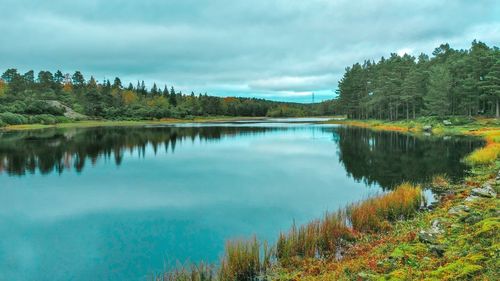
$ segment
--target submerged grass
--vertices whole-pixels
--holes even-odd
[[[202,262],[197,265],[193,264],[189,266],[180,266],[176,269],[162,274],[154,277],[153,280],[156,281],[212,281],[217,280],[215,273],[214,266]]]

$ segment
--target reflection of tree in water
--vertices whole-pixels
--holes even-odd
[[[155,155],[160,148],[173,153],[179,142],[187,140],[194,141],[198,140],[205,141],[218,140],[225,136],[258,134],[278,128],[246,127],[164,127],[148,128],[115,127],[111,128],[69,129],[51,129],[32,131],[0,133],[0,172],[4,171],[12,175],[22,175],[28,172],[33,173],[38,169],[43,175],[56,171],[61,174],[65,169],[73,167],[80,173],[89,159],[94,165],[100,157],[107,159],[114,158],[116,165],[120,165],[126,151],[132,152],[136,149],[140,155],[144,157],[147,145],[151,145]]]
[[[456,137],[450,138],[423,138],[392,132],[378,132],[366,129],[347,127],[339,127],[334,130],[334,135],[338,134],[334,139],[338,144],[338,149],[339,160],[344,166],[348,174],[358,181],[362,181],[368,184],[378,183],[384,188],[390,188],[404,181],[420,182],[423,180],[430,179],[433,175],[445,173],[453,179],[457,179],[463,176],[466,166],[461,162],[462,158],[474,149],[482,145],[482,142],[476,139]]]
[[[273,130],[295,130],[290,128],[219,126],[221,127],[164,127],[148,128],[126,127],[75,129],[51,129],[35,131],[0,133],[0,172],[6,171],[9,175],[21,175],[39,170],[43,175],[54,171],[61,173],[65,170],[73,168],[80,173],[89,160],[93,165],[101,158],[114,160],[116,165],[120,165],[126,152],[134,152],[143,157],[149,145],[155,154],[161,149],[173,153],[180,142],[189,141],[217,141],[226,136],[261,134]],[[368,184],[379,183],[383,188],[388,188],[405,180],[418,181],[439,173],[445,173],[454,178],[462,177],[465,166],[460,161],[465,155],[482,144],[483,142],[468,138],[454,138],[446,140],[442,138],[420,138],[389,132],[375,132],[361,128],[339,127],[333,130],[333,140],[338,144],[340,161],[344,166],[348,174],[358,181],[363,181]],[[332,128],[322,128],[328,132]]]

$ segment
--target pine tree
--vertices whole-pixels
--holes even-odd
[[[173,106],[174,107],[178,106],[177,105],[176,93],[173,86],[172,86],[170,91],[169,100],[169,104]]]
[[[428,91],[428,95],[424,98],[426,110],[429,115],[437,115],[442,117],[449,113],[449,103],[448,99],[450,88],[451,80],[449,72],[444,65],[436,65],[431,69],[430,78]]]
[[[495,64],[491,68],[489,72],[485,75],[484,79],[481,84],[481,86],[488,95],[490,99],[495,106],[495,114],[496,118],[500,118],[500,58],[497,51],[497,58]]]
[[[115,77],[112,87],[114,89],[121,89],[122,87],[122,83],[120,79],[121,78]]]
[[[158,95],[158,89],[156,83],[154,83],[151,90],[151,95],[154,97]]]
[[[85,84],[85,80],[84,77],[80,71],[74,71],[76,72],[72,75],[72,79],[73,85],[76,89],[81,89],[83,88]]]

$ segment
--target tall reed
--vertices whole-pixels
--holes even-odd
[[[318,220],[314,220],[307,224],[301,226],[297,228],[295,222],[288,232],[280,234],[276,247],[277,259],[284,264],[291,262],[295,258],[315,258],[320,257],[322,258],[333,257],[337,254],[340,245],[352,238],[352,233],[347,224],[346,212],[340,211],[332,213],[326,213],[322,219]]]
[[[403,183],[393,191],[388,193],[371,198],[367,200],[352,204],[347,209],[348,216],[354,230],[365,232],[375,232],[384,230],[388,226],[387,222],[396,221],[394,220],[409,218],[417,212],[424,200],[420,186],[414,186],[408,183]]]
[[[260,275],[265,273],[271,264],[272,251],[268,246],[267,242],[262,245],[262,254],[261,251],[261,246],[256,237],[255,236],[250,240],[244,240],[228,241],[226,245],[225,253],[221,261],[218,276],[219,280],[224,281],[235,281],[233,280],[249,281],[256,280]]]
[[[332,213],[326,213],[322,219],[318,220],[314,220],[307,224],[297,227],[294,223],[288,232],[280,234],[276,246],[276,256],[279,262],[284,265],[293,263],[296,258],[335,258],[349,241],[353,240],[356,232],[376,232],[384,230],[389,227],[389,222],[410,217],[420,208],[423,199],[421,187],[405,183],[397,187],[394,191],[381,195],[353,204],[346,208]]]

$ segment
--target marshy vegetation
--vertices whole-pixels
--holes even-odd
[[[473,166],[480,165],[484,165],[491,164],[496,161],[500,155],[500,129],[496,128],[484,128],[468,133],[470,134],[484,137],[486,141],[486,145],[476,150],[468,156],[466,157],[465,161],[469,164]]]
[[[256,280],[264,275],[271,266],[271,261],[273,254],[272,249],[268,246],[267,242],[260,243],[255,236],[249,240],[237,240],[227,241],[224,254],[219,263],[218,269],[213,265],[207,264],[202,262],[198,264],[184,265],[179,266],[175,269],[164,273],[155,277],[154,281],[210,281],[214,280],[225,281],[233,281],[235,280],[248,281]]]
[[[322,219],[313,221],[305,225],[298,227],[293,225],[287,233],[282,233],[279,238],[277,244],[277,259],[282,264],[287,264],[294,259],[301,258],[336,258],[340,256],[342,251],[349,242],[354,240],[359,233],[366,233],[379,232],[390,228],[390,222],[411,217],[421,206],[424,200],[420,186],[415,186],[408,183],[404,183],[399,186],[393,191],[353,204],[344,209],[331,213],[326,213]]]
[[[225,254],[220,263],[219,275],[218,276],[220,281],[227,281],[238,280],[247,281],[254,280],[267,271],[271,267],[272,249],[268,246],[267,242],[260,243],[255,236],[250,240],[244,240],[228,241],[225,250]]]
[[[153,280],[156,281],[211,281],[215,280],[215,273],[213,265],[210,265],[202,262],[198,264],[192,264],[188,266],[179,266],[174,270],[163,273],[154,277]]]
[[[348,209],[347,214],[354,230],[362,232],[378,232],[390,228],[390,222],[402,219],[407,219],[413,216],[417,210],[421,207],[424,202],[424,198],[420,186],[415,186],[408,183],[403,183],[393,191],[352,205]]]
[[[202,264],[198,266],[184,267],[164,274],[157,280],[166,281],[191,281],[218,280],[225,281],[236,280],[247,281],[263,279],[269,269],[276,265],[283,267],[293,267],[305,259],[313,259],[336,260],[342,258],[342,254],[362,233],[377,233],[391,229],[391,222],[412,217],[420,208],[424,202],[421,186],[403,183],[391,191],[348,206],[335,212],[326,213],[323,218],[314,220],[306,224],[298,226],[294,223],[288,231],[281,233],[275,246],[270,248],[266,242],[260,243],[255,236],[249,240],[227,241],[225,252],[219,263],[219,268],[216,273],[215,267]]]

